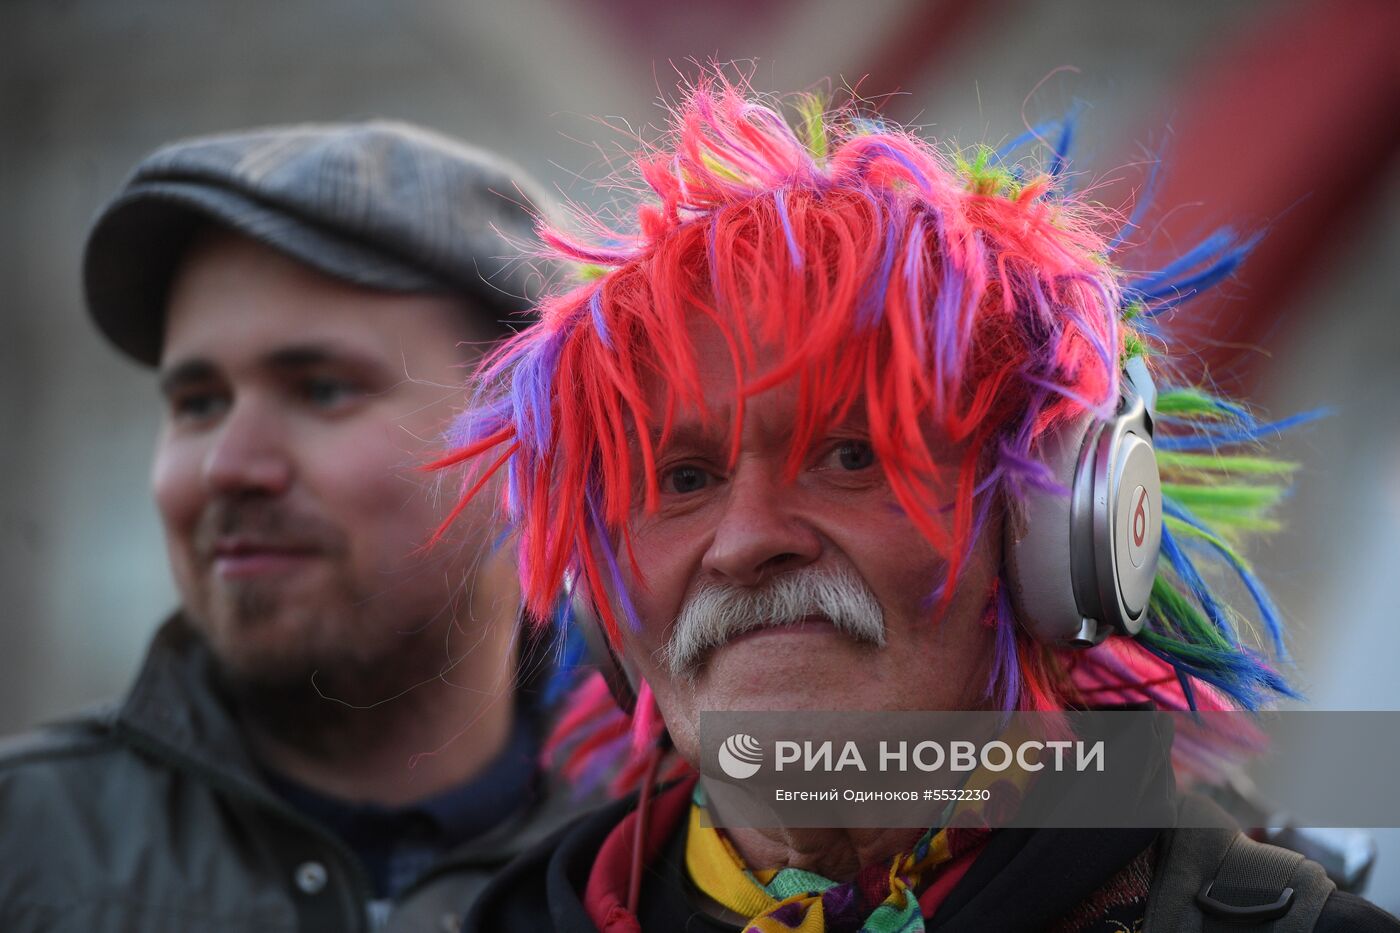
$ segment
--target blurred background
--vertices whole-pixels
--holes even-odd
[[[589,184],[628,143],[613,127],[644,128],[665,118],[655,101],[674,97],[678,76],[697,73],[689,59],[746,60],[760,91],[856,88],[891,115],[967,145],[1002,142],[1083,102],[1073,171],[1115,205],[1144,183],[1146,162],[1161,159],[1160,184],[1139,241],[1143,267],[1224,222],[1269,235],[1221,297],[1187,308],[1180,325],[1204,369],[1227,390],[1246,393],[1274,416],[1326,405],[1337,414],[1284,440],[1283,453],[1305,464],[1285,515],[1290,527],[1252,554],[1291,622],[1299,681],[1316,709],[1400,709],[1400,627],[1391,598],[1400,574],[1400,62],[1400,4],[1389,0],[1055,0],[724,0],[677,4],[659,0],[301,1],[11,0],[0,6],[0,260],[6,284],[0,320],[0,733],[16,730],[121,692],[158,620],[175,604],[146,475],[160,410],[152,377],[105,346],[82,313],[78,260],[90,220],[142,154],[173,138],[264,123],[387,116],[425,123],[513,157],[564,196],[601,204]],[[1392,911],[1400,909],[1400,831],[1386,831],[1369,894]]]

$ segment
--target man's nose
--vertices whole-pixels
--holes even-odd
[[[702,563],[706,571],[736,585],[753,586],[772,576],[810,564],[820,557],[823,543],[816,530],[792,508],[799,491],[791,484],[757,466],[750,468],[741,465],[732,474],[720,517]]]
[[[252,401],[234,404],[218,428],[214,442],[207,452],[203,466],[203,480],[211,492],[222,494],[241,494],[256,493],[275,496],[284,493],[292,481],[293,465],[277,420]]]

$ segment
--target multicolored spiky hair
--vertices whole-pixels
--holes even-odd
[[[960,566],[999,502],[1013,501],[1029,487],[1055,487],[1038,453],[1046,433],[1087,413],[1109,417],[1117,407],[1122,362],[1146,354],[1160,384],[1156,439],[1166,498],[1161,567],[1143,634],[1079,653],[1036,644],[1015,621],[1003,577],[988,604],[997,647],[986,695],[1003,709],[1046,710],[1109,702],[1151,701],[1168,708],[1253,708],[1290,689],[1261,651],[1284,655],[1278,615],[1235,547],[1240,534],[1272,527],[1267,516],[1291,467],[1249,449],[1277,428],[1202,389],[1166,387],[1172,371],[1157,316],[1231,273],[1251,244],[1222,230],[1158,272],[1131,277],[1110,258],[1120,242],[1103,229],[1134,224],[1063,190],[1069,124],[1036,130],[1002,149],[949,154],[902,128],[803,96],[788,112],[717,75],[692,88],[672,116],[670,134],[634,161],[643,183],[632,230],[614,230],[584,216],[582,234],[543,229],[551,257],[574,262],[581,277],[540,304],[539,323],[510,339],[482,368],[477,396],[454,430],[455,450],[434,466],[474,464],[464,501],[504,470],[503,507],[515,531],[525,598],[536,618],[549,618],[567,574],[592,594],[616,593],[621,620],[606,598],[595,599],[614,644],[621,625],[638,625],[619,572],[630,558],[629,521],[639,488],[649,510],[657,503],[656,455],[678,409],[706,407],[687,322],[708,318],[728,340],[739,395],[731,428],[736,456],[745,398],[781,383],[794,384],[798,398],[792,450],[793,470],[823,433],[861,399],[875,452],[899,504],[957,578]],[[1214,593],[1201,560],[1219,563],[1243,580],[1267,638],[1259,649],[1240,638],[1246,620]],[[1049,167],[1037,172],[1011,159],[1020,148],[1054,134]],[[941,463],[928,444],[929,428],[967,452],[956,464]],[[758,347],[780,360],[755,372]],[[951,592],[946,581],[929,581],[930,591]]]

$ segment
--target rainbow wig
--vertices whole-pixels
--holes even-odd
[[[1252,244],[1223,229],[1157,272],[1132,275],[1110,258],[1133,222],[1067,192],[1063,176],[1070,123],[1041,128],[1001,149],[950,154],[903,128],[804,96],[787,106],[760,101],[745,87],[711,74],[686,94],[664,139],[634,160],[641,187],[631,229],[615,230],[581,212],[579,233],[542,229],[549,257],[572,263],[580,275],[541,301],[538,324],[519,332],[482,365],[473,402],[454,427],[451,451],[433,467],[470,464],[463,504],[503,470],[501,506],[515,532],[524,597],[535,618],[550,619],[567,574],[593,595],[614,645],[621,625],[639,625],[620,579],[636,489],[653,509],[658,495],[653,431],[664,443],[678,406],[706,407],[686,323],[697,315],[715,323],[728,342],[737,386],[732,453],[737,454],[745,397],[790,382],[799,396],[790,468],[862,397],[874,450],[899,505],[949,565],[948,580],[929,582],[930,593],[947,594],[978,535],[1001,533],[993,503],[1013,502],[1029,488],[1057,488],[1038,455],[1045,434],[1071,419],[1115,412],[1123,361],[1145,354],[1160,386],[1156,441],[1165,497],[1162,559],[1143,633],[1081,652],[1038,645],[1017,623],[1000,578],[985,621],[996,633],[988,702],[1007,710],[1058,710],[1080,705],[1150,701],[1166,708],[1253,709],[1291,690],[1267,657],[1285,655],[1278,614],[1236,548],[1241,534],[1265,529],[1291,466],[1257,454],[1258,440],[1279,429],[1203,389],[1176,386],[1158,316],[1230,274]],[[1236,575],[1251,598],[1248,615],[1228,605],[1211,586],[1212,564]],[[929,426],[967,452],[958,463],[940,463],[925,438]],[[1055,136],[1044,170],[1013,159],[1018,150]],[[620,739],[625,730],[614,723],[583,742],[591,749]],[[779,354],[776,365],[754,372],[758,347]],[[660,728],[644,701],[637,734]],[[1241,637],[1252,617],[1265,634],[1257,646]],[[588,718],[586,703],[565,713],[567,729]],[[596,682],[582,695],[605,702]],[[622,618],[602,595],[612,589]]]

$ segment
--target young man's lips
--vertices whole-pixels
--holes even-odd
[[[319,552],[313,548],[239,542],[217,545],[212,554],[212,563],[215,574],[223,578],[244,578],[293,572],[300,569],[319,556]]]

